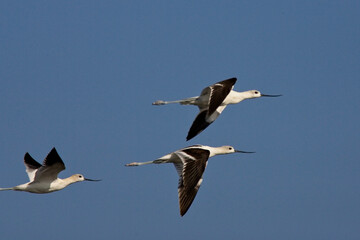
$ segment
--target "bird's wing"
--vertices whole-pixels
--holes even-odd
[[[32,158],[29,153],[26,153],[24,157],[24,164],[26,168],[26,171],[28,175],[30,181],[31,183],[34,179],[35,175],[37,171],[42,165]]]
[[[204,110],[199,113],[193,122],[188,132],[187,138],[186,139],[187,141],[191,139],[196,136],[209,126],[210,124],[214,122],[224,109],[225,109],[226,105],[222,105],[217,108],[216,111],[209,115],[207,110]]]
[[[188,132],[188,134],[186,138],[187,141],[191,139],[197,135],[201,132],[211,124],[211,122],[207,122],[206,119],[207,114],[207,110],[202,110],[197,116],[193,122]]]
[[[231,78],[214,84],[208,87],[210,90],[208,106],[208,113],[207,111],[208,116],[212,115],[215,112],[225,99],[233,88],[235,83],[236,83],[236,78]]]
[[[181,160],[183,164],[176,163],[175,166],[179,174],[178,194],[179,200],[180,211],[181,217],[187,212],[193,201],[199,189],[202,182],[202,177],[205,170],[210,153],[209,151],[204,149],[198,148],[187,148],[175,152]]]
[[[60,172],[65,169],[65,166],[62,160],[58,154],[55,148],[53,148],[46,157],[43,162],[43,166],[40,167],[37,172],[36,172],[34,181],[52,181],[56,179],[59,173]]]

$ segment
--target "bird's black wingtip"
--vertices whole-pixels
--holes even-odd
[[[56,149],[55,148],[54,146],[50,151],[46,157],[43,162],[43,166],[44,165],[50,166],[56,163],[60,163],[64,164]]]
[[[185,209],[180,209],[180,216],[182,217],[187,213],[188,209],[189,208]]]
[[[188,141],[192,139],[199,134],[197,133],[198,134],[194,134],[194,132],[190,131],[189,132],[186,138],[186,141]]]
[[[27,167],[33,169],[37,169],[42,166],[41,165],[40,163],[39,163],[32,157],[31,156],[27,151],[24,156],[24,162]]]
[[[235,84],[237,80],[237,78],[235,77],[228,79],[230,81],[234,83],[232,84]]]

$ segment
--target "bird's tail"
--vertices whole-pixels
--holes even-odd
[[[11,190],[13,190],[13,188],[0,188],[0,191]]]

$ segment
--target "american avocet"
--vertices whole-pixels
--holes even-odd
[[[9,188],[0,188],[0,190],[7,190],[24,191],[34,193],[48,193],[60,190],[75,182],[88,181],[101,181],[84,178],[84,176],[80,174],[75,174],[65,179],[61,179],[57,177],[60,172],[66,168],[62,160],[58,154],[55,148],[53,148],[44,160],[42,165],[35,160],[27,152],[24,157],[24,162],[30,182]]]
[[[225,108],[229,104],[236,104],[246,99],[256,98],[263,97],[277,97],[282,95],[273,95],[263,94],[256,90],[251,90],[243,92],[239,92],[232,90],[237,79],[235,78],[231,78],[226,80],[216,83],[203,89],[200,95],[195,97],[187,98],[182,100],[170,101],[165,101],[159,100],[152,103],[154,105],[163,105],[173,103],[179,103],[183,105],[197,105],[200,111],[189,130],[186,140],[190,140],[201,132],[217,119],[217,118]]]
[[[237,152],[242,153],[254,153],[244,151],[236,150],[231,146],[212,147],[201,145],[194,145],[176,151],[159,158],[157,160],[145,162],[134,162],[125,165],[128,166],[138,166],[148,164],[173,163],[176,169],[179,176],[178,190],[178,194],[180,210],[180,215],[183,216],[187,211],[191,205],[196,195],[203,180],[202,177],[204,172],[207,165],[208,158],[217,155],[224,154],[228,154]]]

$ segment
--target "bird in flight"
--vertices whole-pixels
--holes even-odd
[[[190,207],[198,191],[203,180],[203,174],[207,165],[208,159],[216,155],[235,153],[254,153],[244,151],[236,150],[231,146],[212,147],[201,145],[193,145],[168,154],[153,161],[143,162],[135,162],[124,165],[127,166],[138,166],[150,164],[173,163],[179,176],[178,189],[178,194],[180,211],[180,215],[183,217]]]
[[[194,120],[186,138],[187,141],[195,137],[205,129],[218,118],[218,117],[226,107],[227,105],[232,104],[236,104],[246,99],[249,99],[263,97],[278,97],[283,95],[273,95],[263,94],[256,90],[252,90],[241,92],[234,91],[233,88],[236,82],[237,78],[231,78],[226,80],[218,82],[214,84],[203,89],[200,95],[201,96],[197,96],[175,101],[165,101],[159,100],[152,103],[154,105],[163,105],[173,103],[179,103],[182,105],[194,105],[198,106],[200,112]]]
[[[88,181],[99,181],[101,180],[86,179],[83,175],[79,174],[75,174],[67,178],[63,179],[58,178],[58,174],[65,169],[64,163],[58,154],[55,148],[53,148],[44,160],[42,165],[32,158],[29,153],[26,153],[24,157],[24,162],[29,179],[29,182],[14,187],[8,188],[0,188],[0,191],[6,190],[23,191],[34,193],[48,193],[60,190],[75,182]]]

